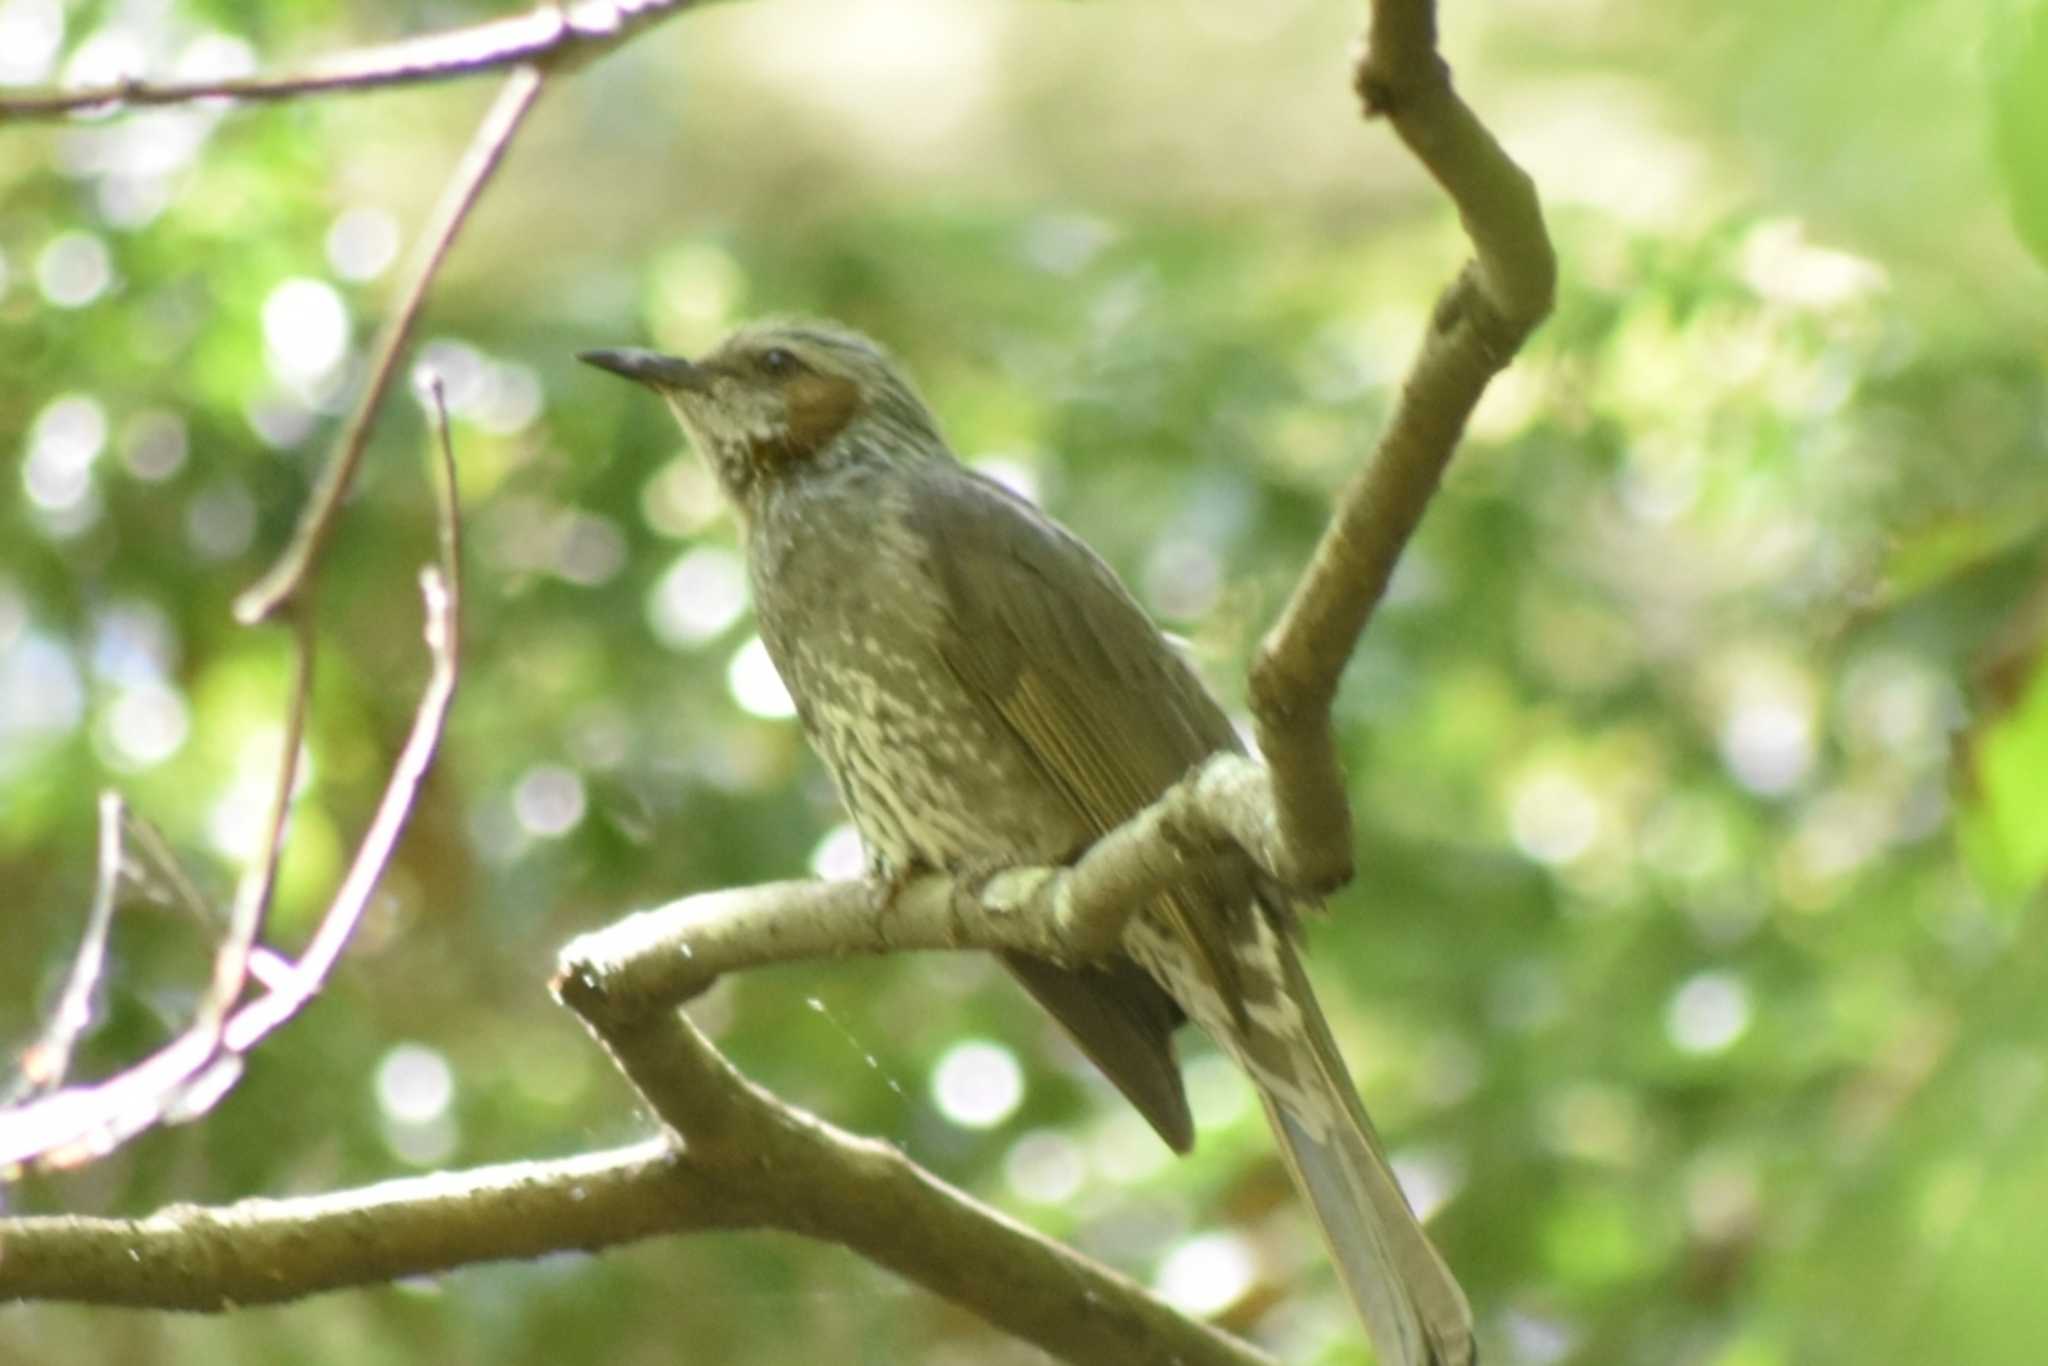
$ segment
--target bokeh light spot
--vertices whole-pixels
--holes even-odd
[[[356,207],[343,212],[330,227],[325,240],[325,252],[330,265],[339,277],[352,282],[366,282],[381,275],[396,257],[401,242],[397,220],[384,209],[373,207]]]
[[[1549,865],[1570,864],[1588,851],[1600,831],[1601,815],[1598,800],[1575,775],[1556,769],[1545,769],[1529,775],[1516,785],[1510,801],[1510,826],[1515,843],[1528,857]]]
[[[52,240],[38,256],[36,270],[38,286],[47,302],[61,308],[79,308],[91,303],[110,287],[113,277],[111,255],[101,238],[88,232],[75,231],[62,234]]]
[[[1221,1053],[1204,1053],[1189,1061],[1183,1072],[1191,1113],[1198,1127],[1205,1130],[1230,1124],[1250,1112],[1254,1104],[1254,1094],[1249,1081],[1239,1067]]]
[[[68,732],[80,722],[84,707],[84,690],[76,666],[69,652],[59,643],[37,632],[22,633],[8,648],[0,651],[0,740],[16,741],[38,739]],[[4,771],[17,756],[8,752],[10,746],[0,745],[0,771]]]
[[[120,23],[106,23],[81,42],[64,66],[62,84],[73,88],[111,85],[143,75],[147,64],[147,52],[142,36],[136,29]]]
[[[262,307],[263,330],[272,374],[285,383],[309,383],[329,374],[346,355],[350,330],[349,315],[340,294],[329,284],[301,276],[284,281],[271,290]]]
[[[553,570],[564,580],[585,587],[596,587],[615,577],[625,565],[628,550],[623,535],[611,520],[585,511],[571,510],[562,521],[553,559]]]
[[[1252,1286],[1258,1273],[1253,1249],[1241,1236],[1225,1231],[1198,1236],[1180,1244],[1167,1256],[1155,1278],[1154,1290],[1185,1313],[1201,1316],[1216,1314],[1237,1302]]]
[[[857,829],[849,823],[840,823],[827,832],[815,847],[810,860],[810,868],[815,876],[828,881],[845,881],[858,879],[864,875],[866,864],[864,847]]]
[[[796,715],[796,708],[760,638],[755,635],[733,655],[727,670],[728,688],[736,703],[749,714],[766,719],[785,719]]]
[[[720,246],[705,242],[690,242],[664,253],[655,264],[650,330],[660,348],[691,355],[703,351],[723,335],[745,293],[746,278],[737,261]]]
[[[57,0],[8,0],[0,6],[0,85],[40,84],[47,81],[63,39],[65,26],[63,5]]]
[[[974,470],[1001,485],[1034,505],[1039,501],[1040,483],[1036,467],[1025,458],[1000,454],[981,457],[971,462]]]
[[[115,766],[132,771],[153,767],[172,757],[182,746],[189,732],[189,721],[184,701],[177,691],[161,683],[146,683],[122,689],[105,713],[101,734],[103,753]]]
[[[1389,1161],[1398,1182],[1418,1220],[1426,1222],[1455,1196],[1464,1183],[1463,1164],[1449,1154],[1437,1150],[1417,1149],[1394,1154]]]
[[[1011,1190],[1021,1199],[1044,1205],[1063,1205],[1079,1193],[1085,1181],[1086,1169],[1079,1146],[1065,1135],[1049,1130],[1036,1130],[1022,1136],[1009,1150],[1004,1161],[1005,1179]]]
[[[1682,984],[1669,1003],[1666,1014],[1666,1031],[1675,1046],[1684,1052],[1701,1055],[1720,1053],[1730,1047],[1748,1030],[1751,1016],[1750,994],[1740,978],[1729,972],[1713,971],[1695,975]]]
[[[239,481],[230,479],[213,484],[194,493],[186,504],[184,522],[187,541],[195,552],[203,558],[215,561],[228,560],[243,553],[252,543],[256,527],[258,510],[254,499]]]
[[[377,1067],[375,1078],[376,1096],[383,1114],[405,1123],[422,1123],[444,1115],[454,1098],[454,1075],[447,1061],[438,1050],[416,1043],[402,1043],[388,1050]]]
[[[729,627],[745,611],[748,595],[745,569],[738,555],[725,547],[697,546],[684,554],[655,582],[647,600],[647,617],[656,638],[671,649],[686,650],[714,637]]]
[[[90,491],[92,466],[107,441],[108,423],[104,409],[97,400],[86,395],[70,394],[54,399],[39,412],[30,431],[28,455],[22,474],[29,499],[44,511],[61,512],[78,506]]]
[[[1811,771],[1815,760],[1813,726],[1809,710],[1801,700],[1787,695],[1761,691],[1739,698],[1724,718],[1719,738],[1720,749],[1728,768],[1742,785],[1762,795],[1780,795],[1797,787]]]
[[[1000,1045],[980,1040],[968,1040],[955,1045],[942,1056],[932,1074],[931,1093],[935,1105],[948,1120],[967,1129],[989,1129],[1003,1122],[1018,1108],[1024,1095],[1023,1074],[1012,1052]]]
[[[1175,536],[1160,542],[1146,559],[1142,580],[1146,599],[1162,617],[1184,621],[1200,620],[1210,613],[1219,597],[1223,578],[1223,565],[1215,550],[1203,540]]]
[[[199,82],[229,80],[252,75],[257,67],[255,50],[247,41],[233,35],[219,32],[206,32],[193,37],[178,53],[173,69],[178,80]]]
[[[161,409],[151,409],[136,414],[123,424],[120,440],[122,455],[129,473],[146,482],[160,482],[173,476],[182,468],[189,452],[189,439],[185,423],[177,413]]]
[[[576,772],[562,765],[545,764],[534,767],[521,777],[513,792],[513,810],[520,827],[531,835],[548,838],[559,837],[575,829],[583,820],[587,810],[587,797],[583,781]]]
[[[459,1135],[451,1108],[456,1088],[452,1069],[440,1051],[419,1044],[406,1042],[389,1049],[377,1067],[374,1084],[386,1144],[395,1155],[414,1166],[434,1166],[445,1162],[454,1152]]]

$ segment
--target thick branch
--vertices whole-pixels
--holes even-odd
[[[708,1176],[676,1161],[669,1143],[652,1140],[623,1149],[547,1163],[522,1163],[392,1181],[360,1189],[286,1200],[249,1200],[222,1207],[174,1206],[141,1220],[57,1216],[13,1218],[0,1224],[0,1301],[47,1300],[102,1305],[206,1311],[293,1300],[318,1292],[440,1272],[474,1263],[613,1246],[661,1233],[742,1226],[752,1220],[743,1184]]]
[[[1272,831],[1270,787],[1264,767],[1237,754],[1217,755],[1135,817],[1102,838],[1073,867],[1016,867],[968,883],[933,873],[890,888],[863,882],[792,881],[703,893],[636,914],[572,941],[562,952],[555,990],[577,1012],[610,1028],[692,997],[722,974],[778,962],[942,949],[1012,950],[1069,962],[1088,961],[1113,949],[1129,916],[1168,890],[1199,878],[1215,861],[1249,854],[1264,867],[1278,850]]]
[[[1253,663],[1250,691],[1259,744],[1274,773],[1275,811],[1285,883],[1307,889],[1336,886],[1352,875],[1348,802],[1332,733],[1331,708],[1340,678],[1484,390],[1551,308],[1556,266],[1533,185],[1456,94],[1435,45],[1434,8],[1427,0],[1375,0],[1367,46],[1356,67],[1356,84],[1369,116],[1383,116],[1451,197],[1478,255],[1442,296],[1392,417],[1369,464],[1349,482],[1302,579]]]
[[[889,1145],[851,1135],[774,1099],[735,1072],[681,1013],[666,1010],[605,1036],[605,1042],[649,1103],[673,1129],[702,1133],[707,1112],[721,1116],[723,1142],[654,1140],[606,1153],[388,1182],[354,1191],[295,1199],[242,1201],[227,1207],[175,1206],[142,1220],[36,1217],[0,1221],[0,1299],[205,1311],[288,1301],[324,1291],[439,1273],[478,1263],[610,1247],[657,1235],[748,1228],[774,1228],[840,1244],[1068,1361],[1116,1366],[1271,1366],[1263,1355],[1219,1330],[1190,1320],[1130,1281],[934,1179]]]
[[[1188,1318],[1134,1283],[941,1182],[890,1145],[853,1135],[785,1104],[741,1075],[681,1013],[671,1008],[619,1020],[585,1018],[655,1113],[684,1137],[688,1164],[720,1173],[745,1193],[761,1223],[843,1245],[1066,1361],[1120,1366],[1137,1363],[1251,1366],[1269,1359],[1220,1330]]]

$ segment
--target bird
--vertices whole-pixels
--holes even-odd
[[[959,461],[911,379],[882,345],[835,321],[772,317],[743,325],[698,360],[634,348],[581,351],[578,359],[647,387],[664,400],[736,513],[758,631],[811,744],[831,774],[879,887],[931,870],[971,879],[1010,866],[1067,863],[1213,755],[1244,748],[1225,711],[1104,560],[1036,505]],[[1392,1366],[1470,1366],[1478,1358],[1469,1301],[1405,1200],[1295,951],[1301,902],[1250,867],[1216,872],[1131,914],[1114,955],[1078,966],[1011,952],[1003,961],[1176,1153],[1192,1148],[1194,1132],[1172,1038],[1191,1019],[1245,1069],[1380,1359]]]

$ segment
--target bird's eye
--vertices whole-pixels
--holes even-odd
[[[763,372],[772,376],[788,375],[798,367],[798,361],[792,353],[785,349],[777,347],[766,351],[760,356],[759,365]]]

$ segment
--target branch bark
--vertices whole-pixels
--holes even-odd
[[[1072,964],[1097,958],[1118,943],[1126,920],[1161,894],[1198,879],[1215,861],[1273,852],[1270,788],[1264,767],[1239,755],[1221,753],[1094,845],[1073,866],[1015,867],[969,881],[931,873],[894,886],[863,882],[790,881],[702,893],[633,915],[572,941],[561,953],[554,986],[559,997],[599,1029],[687,1001],[724,974],[782,962],[924,950],[1013,950]]]
[[[566,74],[608,52],[654,24],[695,7],[702,0],[585,0],[576,4],[545,3],[524,14],[335,55],[312,63],[303,71],[186,82],[156,82],[135,78],[101,86],[19,91],[0,96],[0,123],[124,107],[180,104],[211,99],[275,102],[311,95],[350,93],[469,77],[522,65]]]
[[[1477,254],[1440,298],[1391,419],[1367,465],[1348,482],[1303,576],[1251,665],[1249,684],[1258,745],[1273,772],[1274,816],[1283,881],[1306,891],[1329,890],[1349,880],[1353,873],[1348,799],[1334,739],[1332,711],[1339,680],[1432,496],[1484,389],[1551,309],[1557,268],[1533,184],[1457,95],[1436,45],[1434,5],[1426,0],[1374,0],[1367,41],[1354,66],[1354,82],[1368,117],[1383,117],[1452,199]]]
[[[175,1206],[142,1220],[43,1217],[0,1220],[0,1302],[27,1300],[211,1312],[451,1270],[475,1263],[619,1246],[653,1236],[741,1229],[777,1229],[842,1245],[1067,1361],[1115,1366],[1271,1366],[1270,1358],[1216,1328],[1189,1319],[1138,1285],[940,1182],[889,1145],[852,1135],[785,1105],[741,1076],[679,1012],[665,1010],[608,1029],[599,1037],[654,1110],[683,1141],[666,1136],[610,1152],[405,1179],[347,1192],[285,1200],[250,1200],[223,1207]]]

